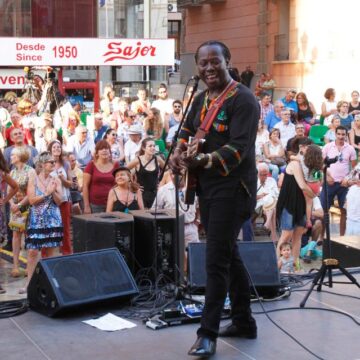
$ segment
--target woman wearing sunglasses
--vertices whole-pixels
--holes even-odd
[[[112,159],[113,161],[117,161],[121,164],[119,165],[124,165],[125,156],[124,151],[124,145],[123,138],[118,136],[116,132],[116,130],[109,128],[106,132],[104,138],[109,144],[111,148],[111,153]]]
[[[63,225],[60,210],[60,205],[62,201],[62,188],[60,180],[50,175],[55,169],[56,161],[49,151],[40,154],[35,161],[36,165],[39,170],[39,174],[30,177],[28,182],[27,191],[28,200],[31,206],[29,216],[29,220],[27,228],[27,235],[25,239],[25,247],[28,251],[27,261],[28,277],[27,284],[29,284],[37,263],[38,259],[39,250],[44,249],[44,256],[50,257],[55,255],[55,250],[62,244],[63,232]],[[18,293],[26,293],[26,288],[22,288]]]

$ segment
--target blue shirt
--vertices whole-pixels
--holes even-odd
[[[353,121],[354,120],[352,115],[350,113],[346,118],[342,118],[340,115],[340,121],[341,125],[345,127],[348,131],[351,130],[351,124]]]
[[[285,97],[279,100],[284,104],[284,105],[286,108],[290,108],[290,109],[294,110],[295,113],[298,113],[298,106],[296,101],[295,100],[291,100],[288,102],[287,102]]]
[[[99,141],[103,139],[106,132],[109,128],[109,126],[105,125],[104,125],[98,130],[94,129],[94,140],[95,144]]]
[[[268,131],[270,132],[275,125],[276,124],[281,121],[281,118],[276,116],[276,115],[275,111],[272,111],[267,114],[267,115],[264,122],[267,127]]]

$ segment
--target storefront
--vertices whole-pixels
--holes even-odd
[[[166,39],[168,34],[168,0],[158,0],[153,2],[141,0],[76,0],[3,0],[0,9],[0,37],[71,38],[81,42],[82,38],[135,39],[147,38]],[[59,79],[67,94],[75,91],[86,98],[92,97],[94,101],[97,93],[101,94],[102,90],[107,83],[113,83],[117,91],[117,96],[124,94],[135,95],[139,84],[145,85],[148,89],[167,79],[167,66],[147,66],[139,65],[125,66],[117,64],[101,64],[97,67],[73,64],[69,59],[67,65],[62,67],[62,73],[63,79]],[[9,90],[8,82],[18,82],[12,78],[4,80],[4,84],[0,84],[1,89]],[[26,54],[21,53],[19,59],[29,59]],[[174,48],[173,55],[180,50]],[[56,63],[50,63],[46,65],[56,66]],[[7,76],[2,73],[0,67],[0,76]],[[96,83],[95,88],[92,83]]]

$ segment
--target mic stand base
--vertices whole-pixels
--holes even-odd
[[[350,282],[346,282],[346,284],[354,284],[360,288],[359,284],[353,275],[349,273],[346,269],[342,267],[337,259],[331,258],[327,258],[329,259],[324,259],[321,267],[319,271],[314,278],[311,286],[304,298],[300,304],[300,307],[303,308],[306,302],[313,290],[317,284],[317,291],[320,292],[323,284],[331,288],[336,281],[333,281],[333,277],[332,270],[338,270],[350,280]],[[328,275],[328,283],[323,282],[327,273]],[[343,283],[345,282],[340,282]]]
[[[300,304],[300,307],[303,308],[306,302],[314,288],[317,284],[317,291],[320,292],[323,284],[332,287],[334,282],[332,272],[334,269],[338,270],[350,280],[350,283],[357,285],[360,289],[360,286],[356,279],[344,268],[340,264],[338,260],[332,257],[332,253],[330,235],[330,226],[329,209],[328,194],[327,173],[327,169],[330,165],[330,161],[328,160],[324,163],[325,165],[323,171],[323,187],[325,200],[324,203],[324,221],[326,236],[324,239],[324,246],[327,250],[327,254],[328,258],[324,259],[321,267],[319,271],[314,278],[311,286],[304,298]],[[324,280],[327,273],[329,281],[325,283]]]

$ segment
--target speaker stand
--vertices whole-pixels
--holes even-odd
[[[347,284],[356,284],[360,289],[360,286],[356,279],[344,268],[340,264],[338,260],[332,257],[331,253],[332,254],[330,238],[330,222],[329,213],[328,194],[327,173],[327,169],[331,163],[337,162],[337,158],[331,159],[326,158],[324,161],[323,178],[324,194],[325,198],[324,219],[325,224],[326,238],[323,245],[327,247],[327,253],[329,258],[323,260],[322,266],[319,271],[314,278],[311,286],[304,298],[300,304],[301,309],[305,306],[306,302],[313,290],[317,284],[317,291],[320,292],[323,284],[332,287],[334,283],[345,283],[343,282],[337,282],[333,281],[333,277],[332,270],[338,270],[350,280],[350,282],[344,282]],[[325,277],[328,273],[328,282],[324,282]]]

